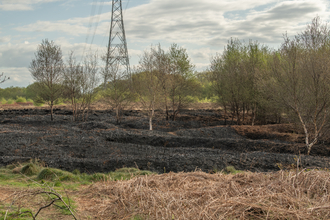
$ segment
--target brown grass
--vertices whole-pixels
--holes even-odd
[[[304,142],[304,136],[299,126],[298,126],[294,124],[277,124],[273,125],[257,125],[253,126],[247,125],[238,125],[230,126],[235,129],[237,133],[243,136],[245,136],[252,139],[278,139],[283,141],[298,142]]]
[[[81,211],[89,213],[97,219],[133,219],[137,216],[141,216],[145,219],[330,219],[330,213],[330,173],[325,171],[315,171],[308,172],[302,171],[298,173],[286,171],[281,171],[274,173],[254,173],[246,172],[234,175],[216,174],[209,174],[201,172],[185,173],[171,173],[160,175],[137,177],[127,181],[107,182],[101,182],[91,186],[83,191],[79,201]]]

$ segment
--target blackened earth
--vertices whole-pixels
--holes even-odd
[[[328,147],[321,146],[315,146],[312,151],[311,156],[303,155],[305,150],[302,144],[288,142],[277,140],[275,136],[271,139],[251,139],[238,135],[234,129],[226,124],[217,110],[186,110],[174,121],[166,121],[164,115],[158,111],[154,120],[154,131],[149,131],[147,116],[140,111],[125,111],[121,123],[117,125],[113,111],[95,111],[91,114],[86,122],[72,122],[72,112],[68,110],[56,109],[54,122],[50,121],[49,110],[41,109],[24,109],[22,110],[5,110],[0,113],[0,167],[15,162],[24,162],[36,157],[44,162],[49,166],[71,171],[78,169],[82,172],[90,173],[99,172],[107,172],[124,167],[136,167],[161,173],[170,171],[177,172],[184,171],[188,172],[198,169],[208,172],[216,170],[221,170],[228,166],[233,166],[237,169],[261,172],[276,171],[283,167],[293,167],[296,163],[299,154],[301,154],[300,166],[304,168],[330,168],[330,163]]]

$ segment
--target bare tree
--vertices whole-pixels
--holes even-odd
[[[63,68],[62,53],[61,48],[52,41],[45,39],[38,47],[35,57],[30,64],[29,69],[34,80],[38,81],[37,91],[36,91],[41,98],[47,102],[50,107],[51,113],[51,119],[53,122],[53,107],[56,100],[60,97],[62,93],[62,89],[61,85],[63,78]]]
[[[312,147],[318,142],[319,138],[324,132],[324,128],[329,119],[330,103],[330,46],[329,30],[326,24],[321,24],[319,17],[313,19],[312,23],[307,26],[306,30],[291,40],[285,35],[284,42],[279,52],[274,55],[274,62],[272,70],[272,79],[275,91],[280,101],[294,112],[303,128],[305,135],[305,143],[308,155]]]
[[[72,110],[73,114],[73,121],[77,120],[79,113],[79,108],[78,104],[81,97],[81,88],[83,77],[83,67],[76,61],[73,50],[71,51],[68,58],[66,66],[64,69],[63,81],[64,89],[64,95],[70,99],[71,101]]]
[[[0,83],[6,82],[5,81],[10,79],[10,78],[5,76],[4,73],[1,73],[0,76]]]
[[[91,109],[91,105],[94,100],[96,93],[96,89],[100,81],[99,73],[98,72],[98,57],[96,53],[95,54],[91,54],[86,57],[84,61],[82,78],[81,83],[81,94],[82,96],[80,109],[82,113],[83,120],[87,120],[89,112]]]

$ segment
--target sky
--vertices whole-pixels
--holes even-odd
[[[288,33],[289,36],[293,36],[303,31],[313,18],[319,16],[324,23],[330,20],[329,0],[262,0],[126,0],[122,0],[122,5],[129,57],[132,66],[137,65],[142,53],[152,45],[160,44],[165,51],[173,42],[186,49],[189,56],[197,71],[207,70],[210,64],[210,59],[218,53],[222,52],[230,38],[236,38],[246,42],[253,40],[275,49],[279,47],[283,40],[283,34]],[[63,54],[63,59],[66,60],[70,51],[74,51],[78,58],[85,53],[92,53],[105,54],[109,36],[111,16],[111,1],[107,0],[0,0],[0,72],[11,78],[4,83],[0,84],[0,88],[14,86],[25,87],[34,82],[28,69],[39,44],[45,39],[51,40],[61,47]]]

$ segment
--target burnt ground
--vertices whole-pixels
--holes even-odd
[[[49,166],[71,171],[77,169],[87,173],[112,171],[122,167],[136,167],[161,173],[172,171],[176,172],[200,169],[207,172],[223,169],[228,166],[233,166],[237,169],[261,172],[274,171],[282,167],[292,167],[296,163],[297,155],[301,154],[301,166],[305,168],[330,168],[330,146],[326,144],[314,146],[310,156],[304,155],[305,151],[304,145],[300,141],[301,137],[292,135],[292,131],[285,125],[255,126],[226,126],[218,110],[186,110],[174,121],[165,121],[162,112],[156,112],[156,117],[154,121],[154,131],[148,131],[148,119],[142,112],[137,110],[124,112],[121,125],[116,124],[114,112],[105,110],[94,111],[86,122],[71,122],[71,111],[63,109],[55,109],[55,121],[51,123],[48,109],[27,109],[5,110],[0,113],[0,166],[19,161],[23,162],[33,158],[38,158],[43,161]]]

